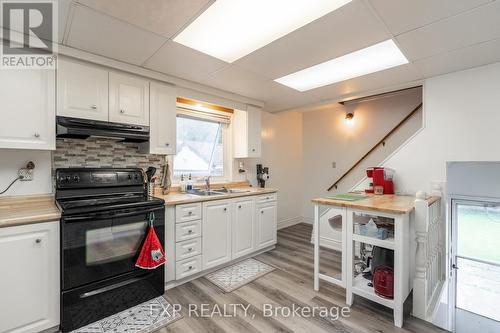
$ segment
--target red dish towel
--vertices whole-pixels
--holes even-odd
[[[144,269],[154,269],[164,264],[165,262],[165,253],[159,240],[153,227],[150,225],[147,236],[145,240],[138,258],[136,262],[136,267]]]

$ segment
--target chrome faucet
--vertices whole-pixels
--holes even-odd
[[[207,191],[210,191],[210,186],[211,188],[210,182],[210,178],[212,177],[208,176],[207,176],[203,179],[205,180],[206,188]]]

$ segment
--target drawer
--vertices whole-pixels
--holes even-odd
[[[183,260],[191,257],[196,256],[201,254],[201,237],[189,240],[176,243],[176,251],[175,249],[176,261],[178,261]]]
[[[176,223],[180,223],[194,220],[198,220],[202,218],[201,214],[202,210],[201,207],[201,203],[192,203],[194,204],[189,204],[177,205],[176,208]]]
[[[277,193],[269,193],[269,194],[257,196],[256,201],[257,204],[265,203],[269,202],[273,202],[277,200]]]
[[[176,280],[178,280],[184,278],[201,271],[201,255],[200,255],[180,261],[176,262]]]
[[[196,220],[198,221],[193,221],[176,224],[175,237],[176,242],[179,242],[196,238],[201,237],[201,220]]]

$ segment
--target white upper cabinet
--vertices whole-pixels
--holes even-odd
[[[154,154],[172,155],[176,153],[176,86],[152,82],[150,85],[150,132],[149,153]]]
[[[0,148],[55,150],[55,70],[42,70],[14,69],[12,70],[1,70],[0,77],[0,99],[1,103],[0,122]]]
[[[149,81],[141,78],[114,72],[109,72],[109,121],[112,122],[149,126]]]
[[[260,108],[248,105],[246,111],[238,110],[234,110],[233,121],[234,153],[234,158],[259,158],[261,155],[261,110]]]
[[[57,79],[58,84],[57,115],[63,116],[104,121],[108,121],[108,71],[96,66],[82,64],[62,59],[58,61]]]

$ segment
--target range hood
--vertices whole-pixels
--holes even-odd
[[[121,139],[126,142],[144,142],[149,141],[149,127],[147,126],[125,124],[75,118],[67,117],[57,116],[56,137],[61,138],[72,138],[85,139],[92,136],[99,137],[106,137],[116,139]]]

